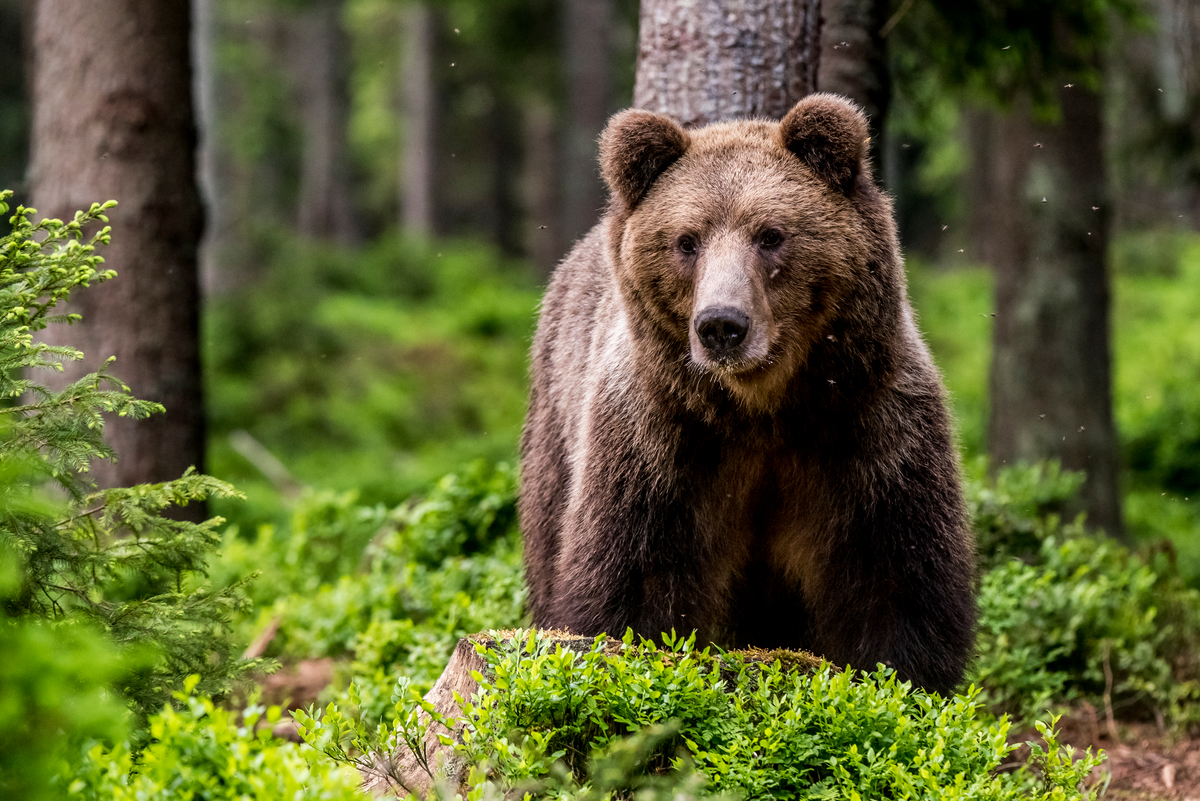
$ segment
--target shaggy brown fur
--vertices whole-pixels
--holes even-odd
[[[521,511],[533,623],[583,634],[696,630],[703,640],[738,646],[803,647],[864,669],[882,661],[925,688],[947,692],[959,682],[974,638],[973,555],[941,382],[912,318],[889,200],[876,188],[866,161],[866,123],[858,109],[842,98],[818,94],[802,100],[782,122],[738,121],[686,132],[667,117],[636,110],[615,115],[601,139],[602,170],[614,197],[607,215],[559,267],[545,297],[533,354],[533,389],[523,442]],[[711,314],[749,323],[718,343],[700,324]]]

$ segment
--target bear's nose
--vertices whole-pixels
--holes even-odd
[[[744,343],[751,324],[750,318],[740,310],[727,306],[707,307],[696,316],[695,328],[700,341],[704,348],[717,356],[728,355]]]

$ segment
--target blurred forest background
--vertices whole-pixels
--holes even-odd
[[[284,515],[288,498],[307,485],[355,491],[364,503],[394,503],[471,458],[513,459],[524,405],[526,356],[541,284],[572,243],[596,221],[605,201],[596,166],[595,139],[609,113],[632,104],[639,3],[628,0],[194,0],[191,39],[200,185],[207,212],[200,266],[208,472],[244,488],[250,500],[217,508],[246,530]],[[1085,504],[1102,527],[1140,539],[1172,537],[1200,580],[1200,328],[1194,314],[1200,291],[1200,7],[1190,0],[1058,3],[1053,15],[1035,2],[956,10],[953,3],[825,0],[819,87],[853,95],[872,113],[876,175],[894,198],[915,306],[953,395],[965,460],[977,473],[990,449],[1000,462],[1032,455],[1006,440],[994,396],[1020,379],[988,382],[993,343],[1019,335],[994,332],[994,283],[1018,282],[1021,236],[1009,212],[1020,192],[1044,194],[1055,164],[1033,166],[1031,151],[1056,132],[1092,154],[1095,205],[1106,219],[1112,313],[1097,323],[1112,330],[1112,399],[1117,443],[1098,445],[1096,475],[1108,470],[1109,507]],[[30,201],[32,2],[0,0],[0,185]],[[1062,102],[1076,84],[1099,99],[1089,119]],[[1088,391],[1106,407],[1104,374]]]
[[[513,459],[523,410],[525,361],[540,286],[573,241],[595,222],[605,202],[595,160],[595,139],[609,113],[632,104],[639,4],[625,0],[194,0],[191,39],[200,185],[207,211],[200,265],[208,471],[246,490],[250,503],[219,506],[219,512],[248,529],[284,514],[287,497],[307,485],[356,491],[362,501],[394,503],[471,458]],[[1112,309],[1097,295],[1101,316],[1083,336],[1103,350],[1104,328],[1112,330],[1114,437],[1085,456],[1097,477],[1106,472],[1108,506],[1085,503],[1098,525],[1137,538],[1172,537],[1200,579],[1200,392],[1200,332],[1192,311],[1200,297],[1200,254],[1193,236],[1200,220],[1200,11],[1191,0],[1059,3],[1053,15],[1034,2],[956,10],[952,3],[826,0],[819,88],[851,93],[873,116],[876,175],[894,198],[920,320],[951,389],[967,464],[994,451],[997,463],[1039,455],[1004,439],[1013,426],[997,416],[1003,392],[1021,378],[989,379],[993,344],[1021,334],[994,332],[993,284],[1020,285],[1020,242],[1038,237],[1013,227],[1014,193],[1046,194],[1055,164],[1033,166],[1032,152],[1057,132],[1094,156],[1095,206],[1105,218]],[[32,2],[0,0],[0,184],[30,201]],[[1100,99],[1090,118],[1062,102],[1076,84]],[[1105,429],[1105,366],[1089,390],[1101,408],[1095,429]],[[1053,337],[1034,331],[1034,348],[1048,348]]]

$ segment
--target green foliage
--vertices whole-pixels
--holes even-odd
[[[980,721],[974,691],[947,699],[914,691],[884,667],[867,674],[761,656],[695,651],[692,640],[668,638],[664,649],[628,634],[617,649],[608,648],[602,638],[578,651],[522,631],[495,649],[476,646],[487,662],[487,675],[474,674],[481,687],[471,700],[461,699],[462,718],[440,721],[462,735],[441,740],[472,766],[472,793],[483,794],[485,784],[551,798],[602,797],[638,788],[646,773],[671,787],[688,786],[695,795],[717,794],[784,799],[938,798],[989,799],[1072,797],[1098,759],[1088,754],[1076,764],[1048,739],[1040,777],[993,773],[1009,751],[1006,720],[989,726]],[[379,770],[371,755],[386,741],[420,747],[425,737],[419,710],[438,721],[437,712],[400,682],[395,693],[395,724],[373,729],[332,705],[322,714],[299,714],[302,737],[334,758]]]
[[[231,447],[229,434],[243,428],[278,456],[301,482],[340,491],[356,490],[367,504],[395,504],[473,458],[501,461],[514,453],[525,405],[524,375],[538,292],[522,271],[484,248],[444,244],[439,251],[387,238],[363,252],[341,251],[293,241],[279,242],[268,273],[252,290],[220,298],[209,310],[205,326],[214,471],[263,496],[272,494],[255,467]],[[281,506],[247,511],[220,509],[245,528],[282,517]]]
[[[377,715],[383,713],[396,678],[403,675],[426,689],[441,672],[459,638],[493,626],[514,626],[521,623],[524,594],[516,516],[516,483],[512,468],[477,462],[436,482],[424,495],[392,509],[359,505],[349,496],[327,493],[307,495],[298,503],[289,535],[281,538],[272,527],[263,527],[255,543],[247,543],[229,532],[214,570],[218,583],[256,566],[265,574],[254,590],[260,627],[277,618],[279,626],[269,654],[285,659],[353,656],[342,672],[359,683],[364,700]],[[307,559],[296,556],[321,552],[340,553],[341,564],[353,566],[350,572],[335,576],[322,559]]]
[[[1087,702],[1123,717],[1156,714],[1175,724],[1187,723],[1196,715],[1193,707],[1200,698],[1200,592],[1186,588],[1166,564],[1149,565],[1112,540],[1090,538],[1069,530],[1045,539],[1035,565],[1014,560],[983,575],[980,596],[981,617],[974,680],[985,689],[985,700],[994,708],[1028,721],[1055,705]]]
[[[924,3],[903,5],[906,13],[899,17],[893,51],[894,68],[901,83],[923,73],[933,72],[944,87],[969,90],[974,96],[1007,102],[1026,94],[1047,108],[1054,108],[1054,92],[1060,80],[1098,82],[1099,57],[1114,31],[1114,23],[1119,19],[1141,22],[1145,19],[1137,0],[1007,0],[1003,2],[962,2],[958,0],[934,0]]]
[[[62,797],[59,790],[48,785],[47,778],[56,772],[70,745],[88,738],[119,738],[124,735],[127,713],[108,688],[128,670],[129,663],[109,641],[89,626],[32,619],[15,619],[0,615],[0,740],[0,796],[35,801]],[[17,590],[21,580],[20,564],[12,552],[0,546],[0,601],[6,600]]]
[[[909,258],[907,263],[910,279],[909,290],[920,327],[943,375],[956,418],[960,446],[967,458],[980,458],[986,453],[984,433],[986,421],[988,372],[991,352],[992,312],[992,277],[989,271],[981,269],[936,270],[928,264]]]
[[[967,494],[984,565],[979,595],[980,617],[973,681],[983,688],[982,699],[997,713],[1008,713],[1023,724],[1055,707],[1087,703],[1122,717],[1155,715],[1178,726],[1194,721],[1200,686],[1200,593],[1184,585],[1170,550],[1137,555],[1113,540],[1085,536],[1082,517],[1064,525],[1057,510],[1077,492],[1083,475],[1061,472],[1054,463],[1037,466],[1002,470],[994,482],[969,481]]]
[[[970,516],[973,522],[981,569],[987,570],[1003,566],[1014,557],[1028,561],[1036,559],[1045,541],[1061,530],[1061,511],[1076,495],[1085,480],[1084,473],[1061,470],[1057,462],[1044,462],[1031,466],[1010,467],[1000,470],[993,481],[976,476],[968,478],[965,490]],[[1081,522],[1077,521],[1069,528],[1074,535],[1082,534]],[[981,475],[984,471],[985,465],[981,462],[974,472]]]
[[[128,741],[109,748],[97,743],[89,744],[64,797],[93,801],[138,801],[151,798],[194,799],[208,801],[272,801],[298,798],[326,801],[361,799],[359,775],[320,758],[312,750],[273,738],[270,729],[281,720],[281,708],[252,705],[240,713],[216,707],[210,699],[193,695],[195,676],[176,697],[179,710],[169,705],[149,720],[150,744],[137,753]]]
[[[208,557],[219,542],[219,517],[199,524],[165,517],[169,511],[192,501],[236,495],[229,485],[191,471],[173,482],[96,491],[86,475],[90,461],[114,456],[103,440],[103,413],[139,418],[161,408],[138,399],[103,369],[54,392],[35,381],[36,369],[61,369],[61,361],[82,358],[76,349],[34,341],[34,334],[50,324],[79,318],[53,314],[55,305],[66,300],[74,289],[113,277],[113,272],[100,270],[94,246],[108,242],[107,226],[85,240],[84,227],[105,220],[106,204],[96,204],[66,224],[53,219],[31,224],[32,210],[19,207],[11,219],[12,233],[0,239],[0,397],[7,401],[0,411],[0,548],[17,554],[23,568],[16,587],[0,603],[6,618],[47,621],[43,628],[22,628],[24,638],[48,637],[60,631],[79,655],[98,651],[86,632],[101,631],[125,653],[138,655],[126,663],[116,686],[142,717],[160,706],[189,674],[198,674],[205,693],[220,693],[255,664],[237,658],[228,636],[230,614],[246,605],[242,581],[215,592],[198,585]],[[98,676],[109,678],[112,661],[97,656]],[[0,214],[8,211],[4,193],[0,193]]]

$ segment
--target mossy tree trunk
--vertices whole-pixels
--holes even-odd
[[[82,324],[50,327],[44,339],[81,348],[86,357],[55,378],[58,387],[99,366],[110,354],[117,357],[112,373],[127,382],[136,396],[164,404],[167,412],[144,421],[110,420],[106,434],[118,453],[119,463],[95,465],[95,476],[102,485],[119,486],[177,478],[191,464],[203,468],[204,430],[198,339],[197,251],[204,218],[195,178],[196,131],[193,117],[189,1],[181,0],[38,0],[33,9],[33,111],[31,169],[33,204],[43,216],[66,218],[95,201],[117,199],[120,205],[110,213],[113,243],[104,250],[105,265],[120,276],[73,298],[70,310],[84,315]]]
[[[1027,111],[1017,110],[995,129],[990,222],[998,230],[988,250],[995,269],[995,321],[990,389],[989,449],[994,469],[1021,461],[1058,459],[1066,469],[1087,471],[1081,502],[1090,524],[1115,536],[1122,536],[1119,475],[1119,449],[1112,416],[1111,363],[1109,340],[1109,280],[1106,262],[1109,208],[1103,141],[1101,96],[1077,84],[1060,89],[1061,121],[1056,124],[1033,123]]]
[[[699,126],[722,120],[752,117],[781,118],[802,96],[815,91],[820,48],[819,35],[819,0],[643,0],[641,5],[638,59],[634,106],[671,115],[687,126]]]

